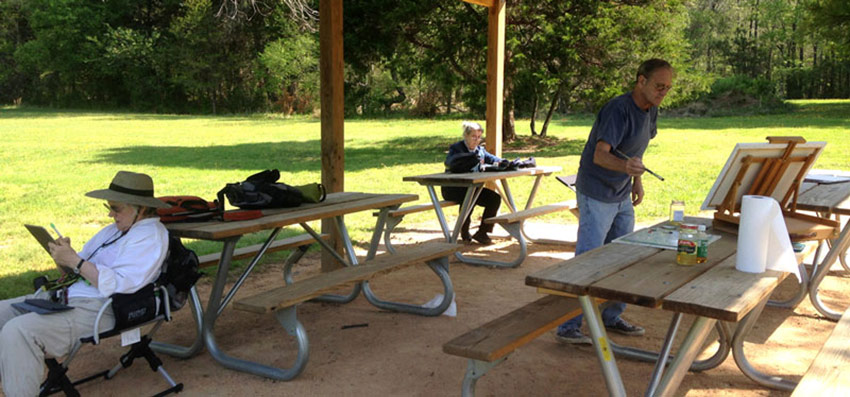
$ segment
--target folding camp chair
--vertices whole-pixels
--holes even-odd
[[[65,360],[61,363],[54,358],[48,358],[44,360],[48,368],[48,377],[41,387],[40,396],[46,396],[62,391],[68,396],[80,396],[75,386],[100,378],[111,379],[121,368],[128,368],[136,358],[144,358],[154,372],[159,372],[170,386],[155,396],[161,396],[182,391],[183,383],[175,383],[163,367],[162,362],[149,346],[154,334],[164,322],[171,320],[171,307],[168,290],[165,286],[155,286],[151,284],[132,294],[116,294],[109,298],[100,309],[96,318],[91,336],[82,337],[75,345]],[[76,381],[71,381],[67,375],[68,368],[74,357],[83,344],[90,343],[97,346],[101,340],[128,332],[140,332],[136,330],[150,324],[154,325],[147,334],[141,336],[140,340],[130,345],[129,351],[121,356],[118,364],[112,368],[92,375]],[[119,313],[122,309],[114,303],[119,300],[137,302],[153,301],[153,305],[149,305],[145,310],[150,312],[123,325],[120,319],[134,316],[124,313]],[[97,333],[103,313],[111,306],[116,316],[116,326],[113,330]],[[138,306],[131,309],[135,313],[139,312]]]

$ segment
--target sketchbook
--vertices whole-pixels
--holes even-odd
[[[49,255],[50,253],[48,243],[55,243],[54,239],[44,227],[40,226],[25,224],[26,228],[40,244]],[[68,274],[73,274],[72,270],[66,267],[57,265],[57,268]]]

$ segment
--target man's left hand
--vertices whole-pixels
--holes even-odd
[[[642,202],[644,195],[644,190],[642,184],[641,177],[634,177],[633,180],[631,195],[632,201],[633,206],[637,206]]]

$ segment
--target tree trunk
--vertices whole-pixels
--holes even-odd
[[[539,99],[537,94],[535,91],[531,115],[530,126],[531,133],[532,137],[537,135],[535,123],[536,119],[538,103]]]
[[[547,136],[548,126],[550,122],[555,110],[559,104],[561,93],[561,88],[559,87],[554,94],[542,128],[541,137]]]
[[[513,83],[512,74],[513,70],[509,66],[510,52],[506,50],[506,65],[504,78],[503,101],[503,120],[502,142],[511,142],[517,138],[515,127],[513,92]]]
[[[508,110],[507,105],[504,112],[503,123],[503,142],[510,142],[517,139],[515,128],[514,110],[512,105]]]

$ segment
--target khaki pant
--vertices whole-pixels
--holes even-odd
[[[40,386],[44,378],[44,357],[57,358],[67,355],[79,341],[80,337],[90,336],[98,311],[105,301],[104,299],[84,298],[70,298],[69,303],[74,309],[62,312],[44,315],[33,313],[23,313],[10,304],[38,296],[29,295],[21,297],[0,301],[0,381],[7,397],[29,397],[38,395]],[[114,328],[114,318],[110,307],[101,319],[101,332]]]

